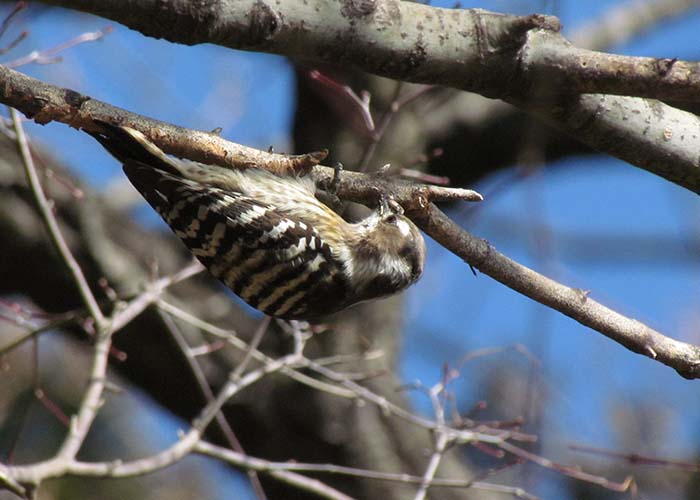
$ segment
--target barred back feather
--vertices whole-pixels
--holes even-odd
[[[136,130],[101,123],[105,132],[91,134],[120,161],[129,180],[190,250],[210,272],[250,305],[271,316],[290,319],[313,319],[342,309],[358,302],[394,293],[416,281],[422,271],[425,252],[422,236],[408,219],[398,214],[374,214],[360,223],[350,224],[315,198],[313,182],[308,178],[280,177],[261,169],[236,170],[169,157]]]

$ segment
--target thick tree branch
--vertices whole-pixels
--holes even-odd
[[[293,156],[270,153],[229,142],[212,133],[189,130],[122,110],[69,89],[60,88],[30,77],[4,66],[0,65],[0,81],[3,87],[0,91],[0,101],[21,111],[28,117],[40,124],[59,121],[77,129],[98,130],[95,120],[99,120],[119,124],[125,124],[149,134],[150,138],[168,152],[183,157],[187,157],[204,162],[221,164],[241,168],[260,165],[272,170],[304,169],[316,164],[325,157],[325,152],[312,153],[307,155]]]
[[[123,3],[100,0],[50,0],[45,2],[86,11],[109,18],[153,37],[186,44],[213,43],[237,49],[273,52],[297,58],[353,65],[387,77],[419,83],[437,83],[494,97],[517,96],[521,99],[540,98],[540,76],[556,83],[557,92],[580,93],[593,92],[663,99],[700,100],[700,63],[607,54],[574,47],[559,34],[560,24],[558,18],[543,15],[515,16],[474,9],[445,9],[396,0],[329,0],[270,2],[255,0],[226,0],[204,5],[181,0],[141,0],[125,10]]]
[[[700,100],[700,66],[694,62],[603,54],[574,47],[558,33],[559,23],[556,18],[538,15],[518,17],[477,10],[450,10],[395,0],[329,0],[270,2],[258,0],[227,0],[203,6],[183,0],[142,0],[125,9],[122,3],[100,0],[54,0],[47,2],[104,16],[151,36],[185,44],[214,43],[233,48],[282,54],[316,63],[349,64],[370,72],[400,80],[449,86],[508,101],[568,133],[593,148],[632,163],[695,192],[700,192],[700,162],[694,153],[700,149],[700,135],[686,133],[699,127],[698,118],[657,102],[647,103],[642,99],[601,94],[684,100]],[[571,119],[581,114],[586,120]]]
[[[215,134],[187,129],[129,112],[70,90],[50,85],[0,65],[0,102],[14,107],[41,124],[58,121],[73,127],[97,131],[96,120],[126,125],[141,131],[165,151],[181,157],[237,168],[245,168],[255,166],[274,171],[299,170],[311,170],[318,185],[327,186],[334,178],[334,168],[316,166],[326,153],[312,153],[304,155],[292,156],[266,152],[228,141]],[[432,201],[481,201],[482,197],[472,190],[402,182],[353,172],[344,172],[339,187],[340,194],[348,190],[354,194],[353,200],[374,206],[378,200],[378,189],[392,195],[396,201],[408,208],[423,206]]]

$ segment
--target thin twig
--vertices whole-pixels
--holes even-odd
[[[633,465],[641,465],[670,468],[695,473],[700,472],[700,463],[665,459],[649,456],[642,455],[637,453],[627,453],[609,450],[588,446],[572,444],[568,447],[574,451],[587,453],[626,461]]]
[[[47,228],[52,242],[58,251],[76,283],[83,300],[98,328],[104,325],[105,319],[89,286],[77,262],[73,256],[59,229],[58,224],[47,199],[41,187],[28,144],[19,113],[14,108],[10,108],[14,128],[17,135],[17,142],[29,184],[42,218]]]
[[[190,264],[174,274],[170,276],[166,276],[146,285],[146,289],[140,294],[126,304],[120,305],[113,315],[111,326],[113,332],[119,331],[147,308],[161,299],[164,291],[169,287],[202,272],[204,268],[199,262],[193,260]]]
[[[369,166],[371,160],[377,148],[393,119],[401,109],[410,103],[423,96],[435,88],[433,85],[427,85],[421,86],[415,91],[403,93],[404,83],[399,81],[396,86],[393,97],[381,117],[376,127],[372,132],[364,149],[359,163],[357,169],[360,172],[366,172]]]
[[[40,184],[32,158],[19,114],[15,109],[10,110],[18,145],[29,183],[39,209],[52,241],[72,275],[83,299],[95,323],[96,339],[90,374],[90,381],[80,403],[78,411],[71,419],[69,431],[57,455],[59,459],[68,460],[74,458],[81,446],[101,405],[101,399],[104,388],[110,344],[110,333],[107,321],[101,311],[78,264],[63,237]]]
[[[27,6],[27,1],[18,1],[15,5],[12,11],[5,17],[0,25],[0,38],[4,35],[10,25],[12,20],[20,11],[24,10]]]
[[[79,405],[77,413],[71,417],[69,431],[57,454],[57,459],[67,461],[74,459],[81,447],[103,403],[102,397],[104,390],[111,342],[110,331],[98,331],[93,349],[92,364],[90,370],[90,380]]]
[[[195,452],[214,457],[240,467],[252,468],[262,473],[271,474],[275,472],[284,471],[323,473],[369,479],[420,485],[425,479],[421,476],[402,473],[393,473],[328,464],[320,464],[296,462],[273,462],[253,457],[241,455],[221,447],[216,446],[201,440],[195,447]],[[520,498],[535,499],[532,495],[527,494],[522,489],[463,479],[455,479],[435,478],[430,481],[430,487],[471,488],[508,493]]]
[[[151,456],[127,462],[118,461],[110,462],[88,463],[76,461],[75,456],[67,453],[60,453],[50,460],[27,465],[11,466],[4,466],[4,472],[17,483],[38,485],[44,480],[63,476],[67,474],[84,476],[122,478],[146,474],[162,469],[179,461],[191,452],[200,440],[203,433],[227,401],[242,390],[256,383],[266,376],[286,368],[293,368],[305,365],[304,358],[295,353],[271,361],[235,380],[230,377],[218,393],[215,399],[207,404],[193,421],[190,428],[176,443],[156,454]],[[73,418],[78,422],[71,428],[83,429],[84,421],[80,418]],[[103,352],[97,345],[96,352]],[[102,353],[102,358],[106,358],[106,354]],[[91,393],[89,387],[87,393]]]
[[[387,108],[380,119],[378,126],[372,130],[367,142],[356,170],[360,172],[366,172],[369,166],[371,160],[392,119],[399,109],[395,109],[398,98],[404,85],[400,80],[396,85],[393,96]]]
[[[204,267],[198,261],[194,261],[173,275],[164,277],[147,285],[146,290],[126,303],[117,302],[117,308],[112,316],[110,327],[113,333],[118,331],[140,314],[148,307],[160,299],[163,292],[169,287],[203,271]],[[83,309],[52,316],[52,320],[42,323],[25,319],[20,322],[5,315],[0,316],[28,329],[6,344],[0,346],[0,355],[9,352],[33,337],[45,332],[59,329],[74,323],[83,317]]]
[[[321,358],[319,362],[306,358],[303,367],[341,385],[340,387],[326,383],[285,367],[281,371],[294,380],[318,390],[322,390],[341,397],[353,399],[361,398],[378,406],[382,412],[393,415],[433,432],[438,426],[435,422],[415,415],[409,411],[394,404],[341,374],[324,366],[327,358]],[[466,429],[446,428],[450,438],[461,443],[466,443],[476,441],[487,442],[496,445],[504,440],[511,439],[531,441],[530,437],[509,430],[491,429],[481,425],[476,431]],[[184,311],[162,300],[158,304],[164,311],[224,340],[231,345],[242,351],[247,352],[249,348],[248,344],[236,337],[234,331],[222,329]],[[268,363],[273,360],[259,351],[250,351],[255,359],[264,363]]]
[[[432,404],[438,426],[435,431],[435,447],[425,471],[419,488],[413,500],[423,500],[427,497],[428,490],[437,473],[438,468],[447,446],[450,441],[448,435],[444,430],[446,424],[445,419],[445,410],[443,401],[441,397],[446,391],[447,378],[444,381],[435,385],[429,392],[430,399]]]
[[[384,414],[391,414],[413,424],[431,431],[441,430],[447,433],[450,439],[461,443],[482,442],[497,444],[505,440],[517,437],[508,431],[494,430],[483,428],[483,432],[466,429],[459,429],[443,426],[434,421],[419,416],[389,401],[385,398],[376,394],[367,388],[328,368],[319,364],[312,360],[307,360],[307,368],[353,391],[361,398],[376,405]]]
[[[201,392],[207,403],[211,403],[215,396],[197,359],[191,354],[191,350],[186,341],[182,333],[172,317],[159,308],[158,312],[186,360],[199,387]],[[245,451],[223,413],[220,411],[216,413],[215,421],[231,449],[244,455]],[[267,498],[259,478],[254,470],[248,468],[247,472],[251,485],[258,499],[263,500]]]
[[[33,62],[39,64],[50,64],[60,62],[61,58],[56,55],[79,44],[99,40],[112,31],[112,27],[108,26],[103,29],[95,32],[87,32],[73,38],[54,47],[41,51],[33,51],[26,55],[17,59],[4,63],[5,67],[14,68],[19,67]]]
[[[245,354],[244,357],[232,373],[232,377],[239,378],[244,373],[253,357],[253,353],[257,351],[258,347],[270,325],[271,317],[266,315],[261,321],[250,342],[248,349]]]
[[[26,320],[22,326],[28,329],[6,344],[0,346],[0,355],[8,353],[28,340],[42,333],[58,329],[62,327],[76,322],[81,317],[75,310],[62,315],[59,319],[52,321],[48,321],[42,324],[35,321]]]
[[[25,488],[21,484],[15,480],[11,474],[4,465],[0,463],[0,483],[3,487],[16,494],[22,498],[26,498],[27,492]]]
[[[167,302],[160,300],[158,306],[168,313],[214,336],[223,340],[235,348],[243,352],[247,352],[249,347],[247,343],[236,337],[236,332],[232,330],[227,330],[207,322]],[[309,387],[341,397],[351,399],[356,399],[357,395],[355,392],[330,384],[315,379],[300,372],[285,368],[284,367],[283,372],[292,379]],[[268,362],[272,359],[259,351],[251,351],[252,355],[257,361],[264,362]]]
[[[385,398],[377,395],[370,390],[325,366],[327,358],[321,358],[319,362],[305,358],[303,367],[341,385],[341,387],[331,385],[285,367],[281,371],[294,380],[309,386],[341,397],[353,399],[361,398],[378,406],[382,412],[396,416],[428,430],[434,431],[438,427],[435,422],[418,416],[390,402]],[[217,327],[166,302],[161,300],[158,305],[165,311],[201,329],[226,341],[237,349],[248,352],[248,344],[236,337],[234,332]],[[528,436],[524,436],[519,433],[508,430],[490,429],[485,426],[480,426],[478,432],[465,429],[446,428],[450,438],[462,443],[477,441],[497,444],[506,439],[531,440]],[[264,363],[269,363],[272,359],[258,351],[250,351],[255,359]]]
[[[614,482],[602,476],[592,474],[582,471],[579,467],[565,466],[530,452],[510,443],[504,442],[498,446],[503,450],[523,459],[534,463],[540,466],[557,472],[576,479],[598,485],[613,491],[622,492],[628,491],[634,484],[634,478],[631,476],[626,477],[622,482]]]

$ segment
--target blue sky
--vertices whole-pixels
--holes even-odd
[[[443,363],[455,366],[464,355],[478,348],[522,344],[540,360],[536,384],[543,400],[540,418],[545,454],[562,461],[581,463],[583,458],[567,453],[565,446],[572,442],[689,461],[696,453],[700,407],[699,383],[682,379],[669,368],[627,351],[606,338],[510,290],[483,275],[474,277],[468,267],[430,240],[429,257],[424,278],[408,292],[407,325],[401,368],[402,377],[431,385],[440,379]],[[593,298],[682,340],[700,345],[700,256],[690,254],[683,242],[698,238],[699,197],[654,176],[607,156],[568,158],[486,200],[476,217],[466,218],[464,208],[452,215],[474,234],[487,239],[505,254],[567,284],[589,290]],[[31,29],[30,38],[14,53],[50,47],[81,33],[113,24],[115,31],[103,40],[70,49],[61,64],[21,68],[27,73],[57,85],[69,87],[126,109],[189,127],[206,130],[222,126],[225,138],[260,148],[291,149],[289,136],[294,102],[292,72],[284,58],[233,51],[212,46],[183,47],[147,38],[121,26],[85,15],[44,8],[39,15],[28,15],[18,29]],[[32,135],[50,147],[60,159],[77,169],[91,184],[101,189],[122,172],[92,139],[60,124],[27,127]],[[613,51],[627,54],[698,59],[697,32],[698,12],[667,23]],[[497,370],[509,370],[525,378],[531,369],[525,358],[511,352],[491,356],[469,363],[452,387],[462,409],[487,396],[484,389]],[[559,14],[568,33],[605,11],[613,1],[583,2],[570,0],[534,2],[518,1],[462,2],[463,7],[477,7],[523,14],[537,11]],[[622,414],[634,426],[641,407],[656,410],[664,422],[652,427],[656,449],[627,449],[615,434]],[[604,237],[620,242],[612,256],[596,251],[596,241],[606,241]],[[589,248],[571,248],[565,235],[590,235]],[[487,194],[504,174],[497,174],[475,187]],[[425,401],[417,395],[415,401],[421,411],[430,411]],[[552,486],[537,480],[533,488],[537,493]],[[625,246],[625,235],[647,247]],[[643,258],[643,254],[658,252],[658,259]],[[537,243],[543,234],[548,235],[546,246]]]

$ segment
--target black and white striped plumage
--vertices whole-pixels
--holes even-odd
[[[421,234],[408,218],[388,210],[377,212],[357,224],[348,223],[315,198],[313,181],[307,177],[280,176],[255,168],[236,170],[169,157],[137,131],[130,128],[101,124],[105,132],[91,134],[123,164],[125,173],[135,187],[207,269],[250,305],[271,316],[289,319],[312,319],[335,312],[358,302],[396,293],[415,282],[421,276],[425,255],[425,246]]]

